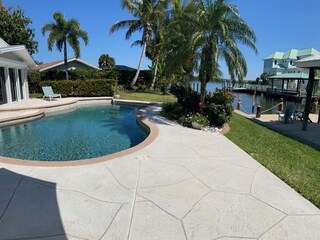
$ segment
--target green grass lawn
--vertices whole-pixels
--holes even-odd
[[[43,96],[43,94],[41,93],[30,93],[29,96],[31,98],[42,98]]]
[[[134,92],[120,91],[120,99],[132,100],[136,100],[154,102],[176,102],[177,100],[175,96],[169,95],[162,95],[162,93],[160,92]]]
[[[308,146],[259,125],[239,115],[234,113],[229,124],[231,129],[229,133],[225,135],[232,141],[245,151],[251,155],[259,162],[297,191],[320,208],[320,152]]]

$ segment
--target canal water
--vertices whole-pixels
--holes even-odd
[[[267,97],[263,95],[257,94],[255,98],[253,94],[234,92],[233,93],[235,97],[233,102],[233,106],[235,110],[236,109],[238,100],[242,101],[241,102],[241,111],[247,113],[247,114],[251,114],[256,112],[256,107],[254,107],[254,111],[252,113],[252,108],[253,104],[255,106],[259,105],[261,106],[261,110],[262,112],[269,109],[273,107],[279,103],[279,100],[269,97]],[[206,88],[207,92],[215,93],[216,89],[222,89],[223,87],[223,83],[209,82]],[[201,92],[200,91],[200,82],[191,82],[191,88],[195,91]],[[273,114],[277,112],[277,108],[273,108],[272,110],[265,112],[265,114]],[[303,106],[300,104],[296,104],[295,102],[298,111],[303,109]],[[292,102],[285,102],[284,105],[291,103]]]

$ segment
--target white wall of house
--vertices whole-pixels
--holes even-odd
[[[27,75],[27,71],[29,67],[34,67],[35,63],[30,55],[24,45],[11,46],[2,39],[0,37],[0,105],[5,104],[9,104],[29,99],[29,95]]]
[[[27,73],[27,69],[25,66],[12,64],[12,65],[8,62],[4,63],[2,58],[2,62],[0,59],[0,104],[12,104],[10,103],[26,100],[29,98],[28,88]]]

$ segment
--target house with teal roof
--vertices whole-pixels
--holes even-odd
[[[277,75],[289,73],[308,73],[308,69],[299,68],[295,66],[295,62],[304,58],[315,55],[320,54],[320,52],[313,48],[308,48],[306,49],[299,50],[295,49],[291,49],[285,52],[275,52],[268,56],[264,59],[264,72]]]

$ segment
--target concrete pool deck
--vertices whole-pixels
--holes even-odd
[[[0,239],[92,239],[113,240],[122,239],[139,240],[220,239],[258,239],[262,240],[273,239],[320,239],[320,210],[288,186],[221,134],[205,132],[182,127],[159,116],[160,107],[150,105],[143,115],[159,129],[159,135],[152,143],[140,150],[118,158],[94,164],[64,167],[44,167],[28,166],[0,163]]]

